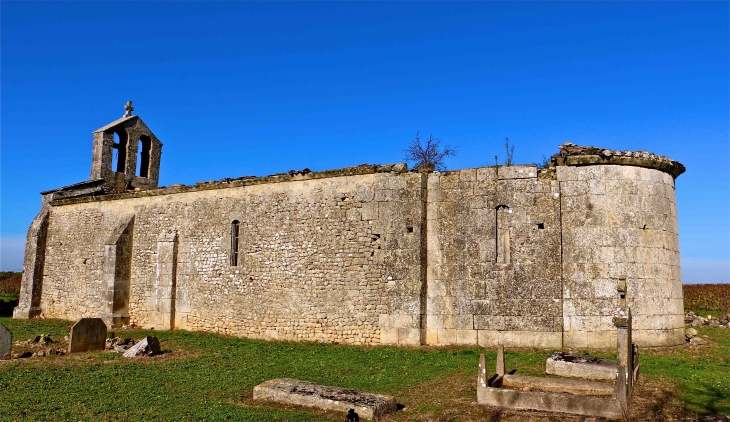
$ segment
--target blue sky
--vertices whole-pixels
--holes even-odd
[[[92,131],[122,116],[124,103],[131,98],[138,113],[164,144],[160,185],[252,175],[265,175],[304,167],[321,170],[365,163],[402,162],[403,149],[418,130],[459,147],[457,156],[446,161],[449,168],[477,167],[491,163],[495,154],[504,157],[504,137],[513,141],[517,163],[539,162],[565,141],[614,149],[647,150],[680,160],[689,170],[676,181],[684,282],[730,282],[729,10],[727,2],[579,2],[344,3],[62,2],[1,2],[1,241],[0,270],[21,269],[25,231],[39,209],[41,191],[89,179]]]

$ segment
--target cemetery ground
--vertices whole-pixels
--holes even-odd
[[[586,418],[555,415],[500,413],[495,409],[476,404],[476,379],[479,354],[485,350],[477,347],[427,348],[360,347],[331,344],[281,342],[244,339],[207,333],[129,329],[115,331],[116,335],[138,340],[149,334],[159,337],[164,354],[128,360],[111,350],[0,361],[0,420],[156,420],[341,421],[345,415],[303,408],[256,402],[252,400],[252,387],[269,379],[286,377],[395,396],[403,408],[380,419],[387,421],[458,421],[495,420],[542,421],[559,420],[582,421]],[[700,337],[708,341],[704,344],[640,350],[641,376],[634,396],[631,420],[662,420],[711,414],[730,414],[730,328],[698,327]],[[63,348],[69,346],[64,341],[70,321],[44,319],[24,320],[0,318],[0,322],[13,332],[13,343],[32,339],[46,333],[57,343],[13,345],[13,352],[35,351],[50,347]],[[507,369],[518,368],[521,374],[543,376],[545,361],[553,351],[533,349],[506,349]],[[494,362],[496,350],[486,349],[487,362]],[[600,357],[616,358],[611,352],[593,354]]]

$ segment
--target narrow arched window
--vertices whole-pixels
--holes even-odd
[[[240,225],[238,220],[234,220],[231,224],[231,255],[230,253],[231,266],[238,266],[239,244],[239,225]]]

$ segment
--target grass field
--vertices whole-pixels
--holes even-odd
[[[499,415],[494,410],[475,404],[475,380],[480,348],[429,349],[365,348],[336,345],[258,341],[185,331],[163,332],[124,330],[117,334],[138,339],[151,333],[159,337],[166,352],[162,355],[130,361],[113,352],[93,352],[70,355],[0,361],[0,420],[7,420],[211,420],[280,421],[341,420],[344,415],[252,402],[252,386],[269,379],[287,377],[393,395],[406,407],[385,419],[390,421],[431,420],[557,420],[546,416]],[[685,346],[667,349],[644,349],[641,353],[642,376],[636,393],[637,420],[660,420],[667,415],[730,414],[730,329],[702,328],[699,333],[710,342],[705,346]],[[0,322],[14,332],[14,340],[26,340],[45,333],[57,340],[67,335],[68,320],[15,320],[0,317]],[[550,350],[520,350],[506,352],[507,364],[524,374],[541,375]],[[495,352],[487,349],[487,360],[494,362]],[[22,351],[33,346],[18,346]]]
[[[580,418],[527,414],[500,414],[496,410],[475,404],[476,390],[475,380],[479,354],[485,352],[492,368],[496,353],[478,348],[422,349],[388,348],[365,348],[328,344],[269,342],[182,331],[164,332],[125,330],[116,333],[124,337],[139,339],[146,335],[157,335],[165,352],[159,356],[130,361],[113,352],[96,352],[0,361],[0,420],[56,421],[145,420],[341,421],[342,415],[279,405],[255,403],[251,398],[253,386],[268,379],[286,377],[393,395],[406,407],[384,419],[388,421],[567,420],[584,421]],[[705,345],[641,350],[641,377],[634,396],[634,420],[663,420],[669,417],[689,417],[708,414],[730,414],[730,329],[700,327],[700,336],[709,342]],[[0,317],[0,322],[13,332],[15,341],[25,341],[41,334],[49,334],[58,342],[44,347],[66,348],[64,337],[71,322],[58,320],[16,320]],[[685,287],[685,305],[700,314],[727,312],[729,285],[694,285]],[[550,350],[523,349],[506,351],[507,366],[527,375],[542,375]],[[8,276],[0,287],[0,294],[12,295],[19,285],[17,276]],[[38,351],[38,345],[15,345],[14,351]],[[592,353],[601,357],[616,357],[610,353]]]

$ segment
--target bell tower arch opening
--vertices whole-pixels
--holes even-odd
[[[114,151],[112,159],[112,171],[120,173],[125,173],[127,150],[128,136],[125,130],[121,129],[114,132],[114,142],[112,147]]]
[[[141,135],[138,141],[138,150],[137,165],[136,174],[140,177],[146,178],[149,177],[150,158],[151,146],[151,139],[145,135]]]

